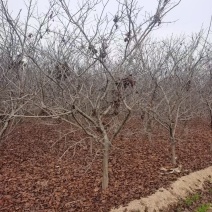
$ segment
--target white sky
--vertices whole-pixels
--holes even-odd
[[[172,35],[177,35],[184,34],[189,35],[193,32],[198,32],[202,27],[206,30],[209,25],[210,20],[212,13],[212,0],[182,0],[180,4],[173,10],[169,13],[165,19],[165,21],[177,21],[174,23],[168,24],[164,24],[161,29],[156,31],[152,34],[157,37],[164,37]],[[24,0],[8,0],[9,10],[16,14],[19,10],[24,8]],[[138,0],[140,6],[144,6],[143,11],[154,12],[155,6],[158,0]],[[39,11],[42,11],[46,9],[48,4],[48,0],[37,0],[39,7]],[[113,3],[116,0],[111,0],[110,7],[109,9],[115,13]],[[72,3],[78,0],[70,0]],[[212,38],[212,32],[209,37]]]

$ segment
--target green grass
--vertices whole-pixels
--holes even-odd
[[[200,195],[199,194],[195,194],[191,196],[186,198],[185,203],[187,206],[190,206],[195,202],[200,199]]]
[[[196,212],[208,212],[206,211],[210,208],[210,204],[204,204],[200,206],[196,209]]]

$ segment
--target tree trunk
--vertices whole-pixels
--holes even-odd
[[[182,131],[183,129],[182,134],[185,133],[183,134],[187,137],[189,134],[188,126],[188,122],[189,121],[185,120],[182,125]]]
[[[211,127],[210,134],[210,150],[212,153],[212,129]]]
[[[8,120],[6,120],[2,127],[0,131],[0,144],[2,141],[2,139],[8,128],[9,122],[10,124],[10,119]]]
[[[210,120],[210,128],[212,131],[212,110],[211,106],[209,106]]]
[[[173,165],[176,165],[176,145],[175,138],[174,134],[175,134],[173,129],[170,127],[170,136],[171,150],[171,161]]]
[[[146,117],[145,124],[145,128],[144,126],[145,134],[147,137],[148,141],[152,144],[152,130],[153,126],[152,128],[153,123],[153,119],[152,116],[148,113],[147,112],[145,119]]]
[[[172,159],[171,160],[173,165],[176,165],[176,144],[174,140],[174,138],[171,142],[171,147],[172,155]]]
[[[148,140],[152,145],[152,121],[153,123],[152,117],[149,117],[148,121],[147,119],[147,127],[146,129]]]
[[[210,108],[210,150],[212,153],[212,111]]]
[[[108,137],[104,138],[104,145],[103,160],[103,174],[102,185],[102,189],[104,190],[108,187],[109,181],[108,170],[109,154],[109,147],[110,143],[108,138],[106,138]]]

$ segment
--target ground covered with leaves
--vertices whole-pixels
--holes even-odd
[[[168,133],[156,127],[151,144],[142,133],[142,125],[139,120],[131,120],[123,130],[121,134],[112,145],[110,154],[109,171],[110,180],[108,189],[104,193],[101,189],[101,175],[102,157],[100,149],[100,144],[93,144],[91,140],[85,135],[65,126],[63,123],[55,124],[44,121],[35,122],[31,121],[25,122],[16,127],[15,131],[0,145],[0,211],[31,211],[49,212],[56,211],[68,211],[107,212],[113,207],[126,204],[131,201],[151,194],[161,187],[165,187],[169,185],[179,177],[212,165],[212,155],[210,151],[210,132],[204,123],[197,122],[191,123],[191,127],[187,134],[183,131],[179,130],[177,148],[178,164],[182,165],[182,169],[180,173],[167,174],[161,171],[161,167],[170,167],[170,146],[168,140]]]

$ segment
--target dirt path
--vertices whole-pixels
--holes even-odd
[[[167,189],[162,188],[152,195],[146,198],[142,198],[139,200],[135,200],[130,202],[127,207],[122,207],[122,206],[117,209],[112,209],[111,212],[128,212],[132,211],[141,212],[145,211],[152,212],[156,212],[161,210],[164,211],[170,205],[177,203],[180,199],[184,199],[190,194],[196,191],[197,190],[202,188],[203,183],[207,180],[212,180],[212,166],[211,166],[207,168],[190,174],[186,176],[184,176],[178,179],[178,180],[171,184],[171,186]]]

